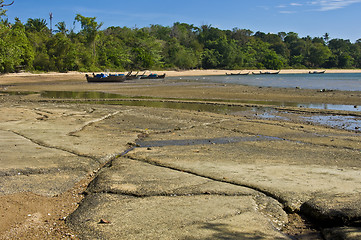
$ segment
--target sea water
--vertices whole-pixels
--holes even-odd
[[[359,91],[361,91],[361,73],[327,73],[323,74],[288,74],[266,75],[236,75],[228,76],[230,75],[218,76],[205,76],[183,77],[181,78],[183,79],[207,82],[228,83],[246,85],[264,87],[271,87],[292,88],[315,89],[321,90],[325,89],[330,90]]]

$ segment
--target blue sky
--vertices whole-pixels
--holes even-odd
[[[22,22],[26,22],[28,18],[45,18],[49,23],[49,13],[53,12],[53,29],[57,22],[65,21],[69,29],[73,26],[74,19],[77,13],[87,17],[96,17],[98,22],[104,22],[103,28],[111,26],[143,27],[152,24],[159,24],[165,26],[171,26],[175,22],[183,22],[200,26],[205,24],[224,29],[242,28],[269,33],[277,33],[281,31],[299,33],[300,37],[309,35],[313,37],[321,37],[327,32],[333,38],[349,39],[353,42],[361,38],[361,19],[359,15],[361,11],[361,0],[231,0],[184,0],[180,1],[168,0],[128,0],[124,1],[108,0],[15,0],[14,4],[8,8],[7,16],[12,23],[15,17],[19,17]],[[77,24],[75,30],[79,30],[79,24]],[[6,4],[13,0],[5,0]]]

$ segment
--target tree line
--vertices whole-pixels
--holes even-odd
[[[122,71],[152,69],[156,70],[167,69],[254,69],[315,68],[361,68],[361,39],[352,44],[350,40],[336,39],[330,39],[327,33],[321,37],[301,37],[296,33],[292,32],[266,33],[236,28],[229,30],[222,30],[210,25],[195,26],[191,24],[177,22],[170,26],[152,25],[143,28],[111,27],[101,31],[102,23],[97,22],[95,17],[87,17],[77,14],[74,21],[81,25],[81,30],[77,32],[72,28],[68,28],[64,22],[57,23],[54,30],[49,29],[46,20],[38,18],[34,19],[30,18],[25,23],[16,17],[14,24],[5,18],[5,13],[0,7],[0,72],[4,73],[22,70],[35,71],[56,71],[60,72],[75,71]]]

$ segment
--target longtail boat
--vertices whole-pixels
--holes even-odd
[[[267,71],[265,72],[260,72],[260,74],[265,74],[266,75],[267,74],[272,75],[275,74],[273,75],[278,74],[280,73],[280,71],[276,72],[271,72]]]
[[[85,75],[87,80],[87,82],[93,83],[94,82],[99,82],[97,83],[104,82],[124,82],[126,79],[126,75],[122,74],[110,74],[108,75],[103,73],[99,74],[96,74],[96,76],[93,72],[93,76],[89,76],[88,74]]]
[[[309,71],[309,74],[322,74],[326,72],[326,70],[322,71]]]
[[[231,74],[227,73],[225,74],[229,76],[242,75],[249,75],[250,73],[251,72],[246,73],[242,73],[238,72],[240,73],[229,73]]]
[[[139,78],[142,79],[164,79],[166,75],[165,73],[161,75],[155,74],[151,74],[147,76],[146,75]]]

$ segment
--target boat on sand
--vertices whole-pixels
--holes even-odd
[[[229,73],[231,74],[227,73],[225,74],[229,76],[242,75],[249,75],[250,73],[251,72],[244,73],[238,72],[240,73]]]
[[[127,76],[123,74],[103,74],[105,73],[98,74],[94,74],[94,72],[92,76],[90,76],[87,74],[85,75],[87,80],[87,82],[123,82],[125,81]]]
[[[280,71],[274,72],[267,71],[265,72],[260,72],[260,74],[268,75],[267,74],[269,75],[278,74],[280,73]]]
[[[309,74],[322,74],[326,72],[326,70],[322,70],[324,71],[309,71]]]
[[[144,75],[145,76],[140,77],[140,79],[164,79],[166,75],[165,73],[161,75],[155,74],[149,74],[148,76]]]

